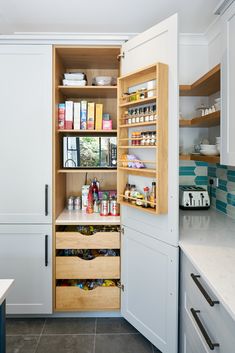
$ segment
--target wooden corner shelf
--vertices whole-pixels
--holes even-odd
[[[216,111],[205,116],[198,117],[191,119],[183,119],[179,120],[179,126],[182,127],[211,127],[220,125],[220,111]]]
[[[220,163],[220,156],[207,156],[194,154],[190,154],[188,155],[180,155],[179,158],[181,160],[185,160],[200,161],[204,162],[216,164],[214,163]]]
[[[147,213],[156,215],[157,214],[156,209],[148,207],[149,208],[146,208],[132,204],[128,202],[123,201],[119,201],[119,202],[121,205],[137,209],[142,212],[146,212]]]
[[[79,211],[69,211],[65,208],[57,218],[55,222],[56,225],[108,225],[119,225],[120,223],[120,216],[99,216],[101,215],[96,213],[90,214],[85,213],[87,212]]]
[[[220,64],[219,64],[213,68],[208,72],[192,84],[190,85],[180,85],[180,96],[209,96],[219,91],[220,89]]]
[[[117,86],[64,86],[60,85],[59,84],[58,89],[65,97],[69,97],[90,98],[116,98],[117,96]]]

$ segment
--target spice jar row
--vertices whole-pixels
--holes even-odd
[[[147,122],[155,121],[157,117],[156,116],[156,104],[151,105],[141,106],[136,108],[132,108],[126,111],[125,111],[123,119],[125,125],[126,124],[133,124]]]
[[[142,132],[140,131],[136,131],[131,133],[131,145],[150,146],[155,146],[156,144],[156,131],[146,131]]]

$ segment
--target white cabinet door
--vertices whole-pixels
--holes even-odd
[[[52,52],[51,46],[39,45],[0,45],[0,99],[1,103],[0,126],[0,153],[1,169],[0,198],[0,223],[51,223],[51,196],[52,174]],[[47,188],[48,184],[48,216],[46,210],[46,198]]]
[[[178,103],[179,94],[178,85],[178,20],[177,15],[174,15],[164,21],[135,37],[123,45],[122,50],[124,57],[121,63],[121,75],[127,74],[131,72],[152,64],[159,62],[167,64],[169,69],[168,90],[168,163],[168,213],[163,215],[159,215],[155,217],[127,207],[122,211],[122,220],[124,224],[133,228],[138,224],[138,230],[170,244],[177,246],[179,234],[178,229],[178,203],[179,167],[178,138],[179,140]],[[142,188],[144,185],[144,178],[139,179],[135,176],[130,176],[130,182]],[[149,154],[146,159],[151,160]]]
[[[122,291],[122,313],[124,317],[158,348],[164,353],[177,353],[177,328],[178,306],[178,248],[152,238],[128,227],[124,227],[124,234],[122,234],[121,256],[122,262],[121,266],[122,270],[122,283],[124,286],[124,291]]]
[[[222,108],[221,131],[221,163],[226,165],[235,166],[235,140],[234,136],[235,130],[235,61],[235,3],[233,3],[223,15],[221,19],[223,28],[222,31],[222,87],[221,91],[222,95]]]
[[[0,278],[7,278],[15,280],[11,290],[7,299],[7,314],[41,314],[52,313],[52,227],[48,225],[0,225]]]

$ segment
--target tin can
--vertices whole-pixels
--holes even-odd
[[[100,215],[103,216],[108,216],[109,214],[109,201],[107,200],[101,200],[100,205]]]
[[[113,216],[119,216],[120,214],[119,204],[118,204],[117,200],[113,199],[111,200],[110,201],[110,215]]]
[[[71,211],[74,209],[74,198],[75,197],[71,196],[67,199],[67,208],[70,212]]]
[[[81,208],[81,198],[79,197],[75,197],[74,200],[74,209],[76,210],[80,210]]]

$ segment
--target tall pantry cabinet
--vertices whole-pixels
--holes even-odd
[[[0,195],[0,278],[14,278],[15,281],[7,303],[7,312],[17,314],[52,313],[52,286],[51,282],[52,264],[51,260],[52,228],[51,224],[52,220],[52,150],[52,51],[51,46],[41,45],[0,45],[0,78],[1,115],[0,142],[1,176]]]

